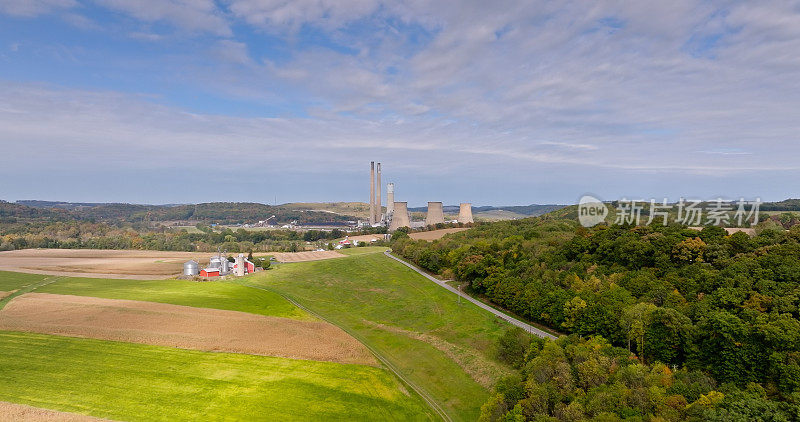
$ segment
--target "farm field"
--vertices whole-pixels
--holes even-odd
[[[74,295],[113,299],[122,299],[163,303],[196,307],[246,312],[255,314],[305,320],[314,320],[309,314],[293,305],[275,293],[217,281],[199,282],[180,280],[153,280],[147,281],[115,279],[66,278],[37,289],[36,292],[66,295]],[[0,281],[4,278],[0,273]]]
[[[205,352],[137,344],[17,332],[0,332],[0,367],[4,368],[0,382],[0,400],[43,408],[120,420],[166,421],[179,420],[432,420],[432,413],[416,396],[407,394],[405,388],[387,370],[363,365],[349,365],[243,354]]]
[[[344,255],[351,256],[355,255],[372,254],[378,252],[383,252],[389,248],[385,246],[366,246],[362,247],[355,247],[343,249],[337,251]]]
[[[26,286],[43,280],[49,276],[44,275],[20,273],[0,271],[0,291],[4,291],[6,292],[19,289]]]
[[[42,293],[29,293],[16,298],[0,311],[0,330],[22,331],[158,345],[197,350],[220,351],[377,366],[377,361],[363,345],[337,327],[322,321],[304,321],[232,311],[191,307],[149,302]]]
[[[139,279],[144,280],[169,278],[181,274],[183,263],[191,259],[206,264],[211,253],[150,251],[140,250],[96,250],[74,249],[23,249],[19,250],[0,252],[0,270],[60,276]]]
[[[337,251],[306,251],[304,252],[274,252],[270,253],[278,262],[301,262],[337,258],[344,256]]]
[[[383,248],[352,248],[345,251],[365,251],[359,255],[338,259],[284,265],[248,278],[242,282],[260,286],[283,294],[344,329],[381,354],[408,379],[421,388],[455,420],[476,420],[494,382],[502,376],[510,373],[510,369],[494,362],[492,358],[494,344],[508,325],[470,303],[459,303],[455,295],[435,285],[401,264],[382,255]]]
[[[409,237],[414,240],[423,240],[430,241],[437,240],[443,237],[448,234],[455,233],[463,231],[468,230],[468,228],[447,228],[449,229],[430,230],[432,231],[414,232],[409,234]]]

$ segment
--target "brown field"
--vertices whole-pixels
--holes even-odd
[[[0,419],[6,421],[33,422],[81,422],[102,421],[107,420],[89,416],[56,411],[38,408],[26,405],[4,402],[0,401]]]
[[[201,267],[208,263],[211,253],[122,250],[52,249],[25,249],[20,250],[0,252],[0,270],[23,272],[59,276],[136,279],[163,279],[181,274],[183,263],[191,259],[200,262]]]
[[[408,236],[414,240],[421,240],[430,241],[437,240],[443,237],[448,234],[468,230],[468,228],[450,228],[446,229],[410,233]]]
[[[333,362],[377,365],[375,359],[363,345],[337,327],[322,321],[303,321],[231,311],[148,302],[38,293],[28,293],[15,298],[0,311],[0,329],[148,344],[199,350],[241,353]]]
[[[321,260],[326,259],[337,258],[347,256],[335,251],[309,251],[305,252],[292,252],[284,253],[278,252],[270,254],[278,261],[287,263],[290,262],[299,262]]]
[[[0,299],[2,299],[9,295],[13,293],[13,291],[5,292],[7,291],[0,291]]]
[[[365,235],[349,236],[348,239],[352,241],[353,241],[372,243],[374,239],[374,241],[380,241],[384,240],[384,235],[382,234],[374,234],[370,235]]]

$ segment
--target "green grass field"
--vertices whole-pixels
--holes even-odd
[[[85,278],[64,278],[46,286],[36,289],[36,292],[98,297],[112,299],[123,299],[156,302],[196,307],[239,311],[262,315],[275,316],[295,319],[308,320],[315,319],[304,311],[296,307],[275,293],[224,282],[197,282],[181,280],[155,280],[151,281]]]
[[[370,254],[378,252],[383,252],[389,248],[385,246],[366,246],[364,247],[354,247],[343,249],[336,251],[346,255],[352,256],[357,255]]]
[[[16,290],[31,284],[39,282],[51,276],[34,274],[28,274],[4,271],[0,271],[0,291],[7,291]]]
[[[432,412],[417,396],[406,394],[403,386],[386,370],[372,367],[238,354],[203,352],[135,344],[24,333],[0,332],[0,400],[113,419],[150,421],[201,420],[434,420]]]
[[[467,301],[458,302],[455,295],[432,283],[401,264],[382,255],[383,248],[350,248],[366,252],[356,256],[286,265],[253,276],[243,281],[259,285],[286,295],[350,332],[383,355],[411,381],[428,392],[454,420],[477,420],[481,406],[488,397],[488,389],[476,382],[462,367],[465,362],[481,369],[489,368],[495,342],[508,325]],[[495,379],[506,373],[501,366],[499,371],[488,371]],[[453,346],[449,355],[443,351],[441,341]],[[456,364],[453,354],[462,364]],[[421,339],[420,334],[431,336]]]

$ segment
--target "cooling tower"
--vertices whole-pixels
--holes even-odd
[[[474,223],[472,212],[472,207],[470,203],[460,203],[460,209],[458,219],[457,221],[460,223]]]
[[[394,184],[392,183],[388,183],[387,186],[387,213],[386,211],[387,217],[392,215],[394,209]]]
[[[373,161],[370,164],[371,169],[370,170],[370,200],[369,204],[370,208],[369,219],[369,224],[371,225],[375,223],[375,166]]]
[[[393,205],[394,210],[392,219],[389,228],[390,232],[395,230],[401,227],[410,227],[410,218],[407,206],[407,202],[394,202]]]
[[[376,198],[375,221],[376,223],[381,222],[382,209],[381,186],[381,163],[377,163],[377,175],[376,188],[377,192],[376,194]]]
[[[444,224],[443,206],[442,202],[428,202],[428,208],[425,222],[426,226],[435,225],[440,223]]]

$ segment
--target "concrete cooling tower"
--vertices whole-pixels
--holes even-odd
[[[393,213],[394,209],[394,184],[392,183],[388,183],[387,186],[387,216],[389,216]]]
[[[440,223],[444,224],[443,206],[442,202],[428,202],[428,207],[427,214],[425,222],[426,226],[435,225]]]
[[[407,202],[393,202],[394,211],[393,216],[389,228],[390,232],[394,231],[401,227],[410,227],[410,218],[407,206]]]
[[[470,203],[460,203],[460,209],[458,219],[457,221],[460,223],[474,223],[472,212],[472,207]]]

